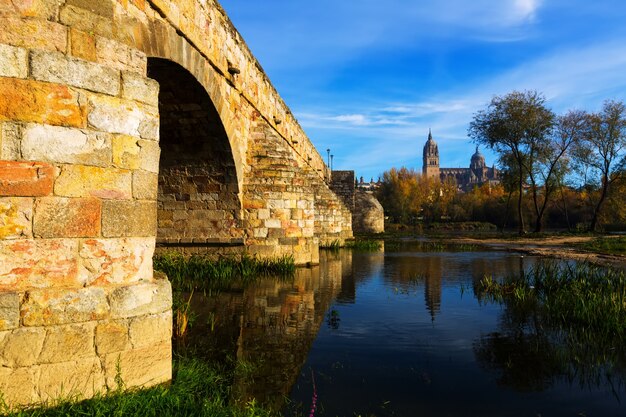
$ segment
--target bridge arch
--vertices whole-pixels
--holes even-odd
[[[178,64],[161,58],[147,58],[147,76],[159,83],[160,146],[161,150],[159,167],[157,209],[157,244],[174,246],[194,243],[200,245],[226,243],[242,239],[241,218],[241,197],[237,172],[231,144],[219,114],[207,92],[194,76]]]

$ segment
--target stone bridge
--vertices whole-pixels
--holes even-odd
[[[32,404],[59,397],[88,396],[115,388],[121,377],[127,387],[154,385],[171,379],[171,290],[167,279],[156,279],[151,265],[155,246],[220,254],[247,253],[263,257],[292,254],[298,264],[317,263],[319,243],[352,237],[350,213],[326,184],[331,173],[221,8],[214,0],[0,0],[0,391],[9,405]]]

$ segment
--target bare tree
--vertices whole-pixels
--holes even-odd
[[[608,100],[603,103],[602,110],[598,113],[589,114],[585,119],[585,127],[581,138],[575,143],[574,155],[577,161],[577,166],[585,181],[584,186],[593,186],[599,190],[597,198],[593,203],[593,212],[591,222],[589,227],[590,231],[597,231],[600,213],[611,189],[612,185],[623,177],[626,163],[626,107],[623,102]]]

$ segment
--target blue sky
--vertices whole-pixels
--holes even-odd
[[[439,146],[442,167],[466,167],[474,148],[467,136],[467,127],[474,113],[484,108],[494,95],[502,95],[514,90],[536,90],[544,93],[551,108],[559,114],[573,108],[597,111],[605,99],[626,100],[626,0],[359,0],[221,0],[222,5],[279,92],[322,155],[330,148],[334,158],[333,169],[355,169],[357,176],[376,177],[391,167],[405,166],[421,169],[421,152],[430,127]],[[484,151],[489,165],[496,159],[490,152]]]

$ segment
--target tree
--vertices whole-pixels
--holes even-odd
[[[613,185],[623,177],[626,163],[626,108],[623,102],[608,100],[603,103],[602,110],[598,113],[589,114],[585,119],[585,127],[580,139],[575,143],[574,153],[578,168],[583,177],[585,187],[593,186],[598,189],[597,196],[593,202],[592,218],[589,227],[590,231],[596,231],[602,210]]]
[[[569,148],[576,142],[580,140],[584,131],[584,123],[586,119],[586,113],[581,111],[570,111],[566,115],[557,117],[552,135],[544,142],[537,144],[537,162],[529,172],[534,208],[536,217],[535,226],[535,232],[542,232],[543,218],[552,194],[560,187],[569,168],[566,156]],[[537,179],[541,181],[540,185]]]
[[[418,216],[424,197],[424,193],[419,186],[418,182],[420,175],[414,170],[403,167],[399,169],[393,168],[383,173],[381,184],[377,192],[377,197],[383,206],[387,214],[396,222],[403,223],[407,223]]]
[[[522,203],[523,198],[524,178],[532,173],[540,146],[551,132],[555,117],[552,111],[545,107],[545,98],[537,92],[531,91],[519,92],[515,91],[502,97],[495,96],[486,109],[475,114],[469,128],[468,133],[475,143],[487,146],[502,155],[510,153],[518,174],[518,218],[519,234],[525,234]]]

